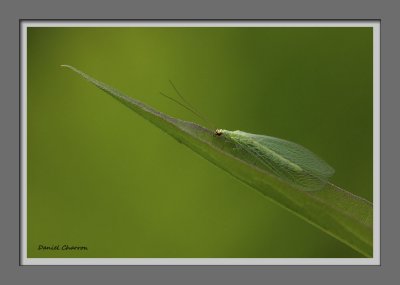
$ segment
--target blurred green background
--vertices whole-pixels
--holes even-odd
[[[61,68],[61,64],[72,65],[167,114],[202,124],[194,115],[158,94],[162,91],[176,97],[168,81],[172,80],[183,95],[219,128],[269,135],[296,142],[314,151],[337,170],[331,182],[372,202],[372,122],[373,118],[372,83],[372,28],[32,28],[28,30],[28,257],[222,257],[226,258],[297,257],[362,257],[358,253],[267,199],[199,156],[69,70]],[[88,251],[38,251],[38,245],[57,245],[88,246]]]

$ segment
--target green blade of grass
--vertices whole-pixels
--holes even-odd
[[[373,251],[373,241],[372,237],[373,221],[373,210],[372,203],[364,199],[354,195],[330,183],[326,184],[323,189],[316,191],[301,191],[272,174],[258,168],[251,164],[244,153],[238,152],[234,145],[229,145],[222,139],[214,135],[214,131],[205,128],[194,123],[185,121],[166,115],[139,101],[125,95],[116,89],[97,80],[71,66],[63,65],[77,73],[87,80],[155,125],[206,159],[246,184],[252,187],[260,193],[287,209],[366,256],[371,258]]]

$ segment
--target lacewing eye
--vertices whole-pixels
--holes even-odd
[[[222,133],[222,129],[216,129],[215,132],[216,137],[217,136],[221,136],[223,132]]]

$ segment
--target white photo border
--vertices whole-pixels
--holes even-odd
[[[20,164],[20,265],[380,265],[380,124],[380,20],[239,20],[28,20],[20,19]],[[27,253],[27,31],[28,27],[369,27],[373,28],[373,169],[373,257],[369,258],[28,258]]]

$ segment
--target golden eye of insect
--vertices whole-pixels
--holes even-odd
[[[216,137],[217,136],[221,136],[223,132],[222,133],[222,129],[216,129],[215,132]]]

